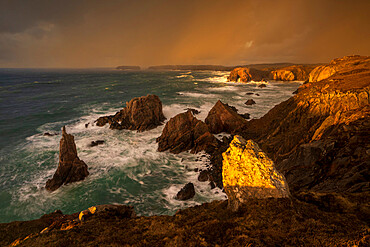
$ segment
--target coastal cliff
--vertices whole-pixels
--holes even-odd
[[[337,59],[336,66],[341,68],[328,78],[303,84],[298,90],[296,95],[276,106],[260,119],[243,120],[243,128],[218,121],[221,114],[239,119],[223,102],[218,103],[219,108],[228,110],[226,115],[224,111],[212,111],[212,116],[206,124],[217,123],[221,130],[242,136],[248,143],[240,139],[232,142],[230,138],[224,138],[219,147],[212,152],[211,159],[214,170],[219,175],[231,173],[235,175],[232,179],[226,178],[220,183],[229,183],[224,188],[230,200],[240,199],[238,186],[245,184],[261,187],[253,189],[265,194],[269,178],[279,178],[275,187],[283,188],[283,198],[258,198],[259,194],[247,199],[243,197],[242,203],[230,210],[229,201],[216,201],[181,210],[172,216],[137,217],[131,207],[95,214],[95,208],[112,208],[111,206],[95,207],[70,215],[65,215],[59,211],[44,216],[37,220],[0,224],[0,245],[27,246],[82,246],[93,245],[164,246],[370,246],[369,221],[370,215],[369,204],[370,188],[369,184],[370,150],[370,70],[369,57],[356,57],[357,62],[350,66],[347,58]],[[209,137],[209,129],[188,112],[177,117],[200,126]],[[243,173],[255,166],[262,167],[263,176],[253,176],[246,182],[250,172],[245,177]],[[248,154],[248,162],[238,158],[246,149],[254,151]],[[193,135],[187,134],[186,143],[195,141]],[[233,184],[234,198],[227,186]],[[288,183],[291,197],[286,187],[280,185]],[[169,141],[173,133],[167,132]],[[186,146],[185,151],[190,149],[194,146]],[[189,134],[198,131],[192,128]],[[211,144],[215,139],[209,138]],[[228,155],[232,151],[236,155]],[[249,159],[253,159],[252,165]],[[237,172],[232,171],[236,167]]]

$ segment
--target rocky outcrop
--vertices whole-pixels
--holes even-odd
[[[62,132],[62,137],[60,142],[59,165],[52,179],[49,179],[46,183],[46,189],[50,191],[54,191],[64,184],[80,181],[85,179],[85,177],[89,175],[88,168],[84,161],[80,160],[77,155],[77,151],[73,135],[67,134],[64,126]]]
[[[253,119],[249,121],[243,133],[243,137],[257,141],[259,145],[275,162],[277,169],[284,174],[289,184],[291,191],[295,192],[309,190],[320,192],[360,192],[369,191],[370,187],[367,179],[370,175],[370,142],[370,123],[369,119],[370,109],[370,65],[367,61],[368,57],[357,57],[357,65],[345,68],[326,79],[318,82],[307,83],[302,85],[295,96],[276,106],[260,119]],[[348,64],[348,60],[355,59],[346,57],[337,61],[337,66],[341,66],[338,61]]]
[[[260,81],[264,79],[268,79],[269,77],[269,73],[268,71],[260,70],[252,68],[248,68],[244,67],[240,68],[241,67],[233,69],[228,77],[228,81],[241,82],[249,82],[253,80],[254,81]]]
[[[122,205],[116,204],[107,204],[103,205],[99,205],[93,206],[87,209],[80,212],[78,218],[81,222],[85,221],[93,215],[98,217],[113,218],[135,218],[136,216],[133,206]]]
[[[158,151],[162,152],[168,150],[173,153],[178,153],[189,150],[193,153],[199,152],[203,150],[210,153],[218,146],[218,142],[216,138],[210,133],[207,125],[203,122],[195,118],[190,109],[187,112],[179,114],[172,118],[166,123],[165,127],[162,132],[161,136],[157,138],[158,146]]]
[[[306,81],[308,78],[310,73],[314,67],[313,66],[293,65],[295,66],[291,66],[271,71],[270,74],[270,78],[274,80],[283,81],[291,81],[295,80],[300,81]]]
[[[283,175],[277,171],[272,160],[268,158],[264,152],[259,147],[256,143],[251,140],[247,141],[240,136],[236,135],[230,144],[229,148],[223,154],[223,168],[222,173],[225,192],[227,194],[230,208],[235,211],[246,201],[251,198],[285,198],[290,196],[288,185]]]
[[[237,113],[235,108],[228,106],[230,105],[224,104],[219,99],[213,107],[208,114],[207,118],[205,119],[205,123],[209,126],[210,132],[215,134],[223,132],[231,133],[235,133],[244,127],[247,121],[241,116]]]
[[[109,122],[111,129],[125,129],[143,131],[152,129],[162,124],[165,119],[162,109],[162,104],[158,96],[154,95],[149,95],[131,99],[127,104],[126,102],[126,107],[121,110],[114,115],[110,116],[101,117],[95,121],[98,126],[103,126]]]
[[[357,70],[361,70],[364,68],[369,67],[370,61],[370,57],[366,56],[361,56],[356,55],[352,56],[346,56],[342,58],[338,58],[333,60],[328,64],[319,66],[314,69],[313,69],[309,75],[309,82],[317,82],[325,79],[328,78],[333,75],[340,72],[344,72],[346,70],[350,70],[352,71]]]
[[[188,200],[194,197],[195,193],[195,191],[193,183],[190,183],[190,182],[184,186],[177,194],[175,198],[175,199],[180,200]]]

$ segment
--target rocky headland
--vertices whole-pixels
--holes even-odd
[[[99,245],[122,246],[370,246],[369,222],[370,216],[370,175],[370,61],[369,57],[351,56],[335,60],[322,68],[309,72],[319,74],[329,65],[331,72],[334,65],[336,71],[326,78],[322,75],[302,85],[294,96],[276,106],[260,119],[245,120],[234,108],[219,101],[210,111],[205,122],[196,119],[191,111],[181,113],[168,121],[158,141],[159,151],[169,150],[174,153],[190,150],[194,152],[204,150],[210,154],[212,167],[208,178],[224,189],[228,197],[228,201],[216,201],[181,210],[172,216],[137,217],[132,208],[123,205],[119,207],[100,206],[82,211],[86,217],[79,217],[80,213],[65,216],[59,211],[44,216],[37,220],[0,224],[0,245],[41,246],[95,246]],[[232,134],[233,138],[224,137],[221,142],[214,139],[212,134],[221,132]],[[193,195],[193,186],[189,183],[186,194],[184,186],[183,200]],[[198,138],[202,141],[201,149],[196,149]]]

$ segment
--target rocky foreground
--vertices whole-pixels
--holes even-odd
[[[44,216],[37,220],[0,224],[0,245],[39,246],[244,246],[370,246],[370,199],[370,57],[352,56],[334,60],[329,64],[318,67],[310,72],[308,81],[300,87],[295,96],[276,106],[260,119],[246,120],[238,114],[236,109],[220,101],[213,107],[204,123],[196,118],[190,111],[178,115],[168,121],[159,140],[159,151],[169,150],[174,153],[190,150],[194,153],[205,149],[211,156],[212,168],[206,176],[220,187],[224,186],[229,201],[217,201],[178,211],[174,216],[137,217],[131,207],[106,205],[93,207],[72,215],[64,215],[59,211]],[[224,131],[234,135],[233,140],[225,138],[221,142],[212,138],[214,134]],[[155,117],[155,123],[160,124],[160,118]]]

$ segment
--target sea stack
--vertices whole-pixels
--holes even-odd
[[[77,155],[77,151],[73,135],[67,134],[64,126],[62,132],[62,137],[60,142],[59,165],[52,179],[50,179],[46,182],[46,186],[45,188],[49,191],[54,191],[64,184],[80,181],[85,179],[85,177],[89,175],[88,168],[84,161],[80,160]]]
[[[103,126],[107,123],[109,123],[111,129],[123,129],[136,130],[140,132],[152,129],[162,124],[165,119],[162,109],[162,104],[158,96],[154,95],[146,95],[148,96],[137,97],[132,99],[126,103],[126,107],[121,110],[114,115],[101,117],[96,120],[98,126]]]
[[[222,172],[224,188],[229,200],[228,207],[234,211],[238,210],[239,206],[251,198],[285,198],[290,196],[288,185],[283,174],[277,171],[272,160],[261,150],[257,144],[251,140],[246,141],[245,139],[240,136],[236,135],[227,150],[223,154],[223,168]]]

